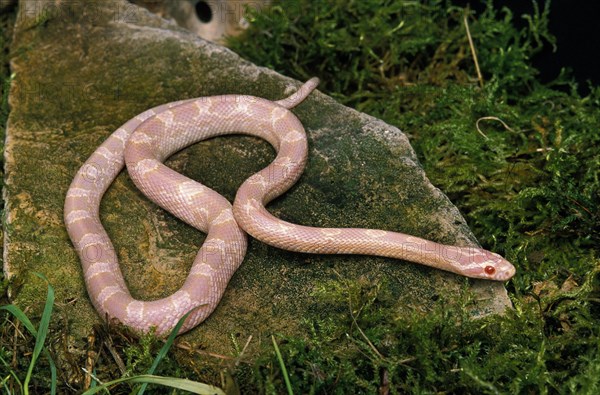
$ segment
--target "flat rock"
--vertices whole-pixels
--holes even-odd
[[[85,338],[100,319],[90,302],[84,286],[80,264],[63,225],[63,207],[66,190],[79,167],[111,132],[141,111],[163,103],[192,97],[238,93],[278,100],[293,92],[301,83],[244,60],[226,48],[208,42],[126,1],[64,2],[22,1],[12,45],[12,69],[16,75],[10,93],[10,112],[5,149],[5,178],[6,221],[4,271],[15,282],[10,294],[14,302],[34,315],[42,309],[47,287],[33,272],[43,273],[57,291],[55,324],[66,325],[75,342]],[[310,157],[307,169],[295,187],[268,207],[271,212],[287,221],[321,227],[361,227],[394,230],[449,244],[478,245],[462,217],[446,196],[430,183],[405,135],[393,126],[339,104],[318,91],[294,110],[309,134]],[[218,309],[201,325],[183,337],[215,353],[234,354],[233,339],[260,338],[273,333],[302,335],[302,320],[324,318],[329,313],[314,296],[316,291],[347,280],[387,286],[402,306],[432,307],[440,294],[457,295],[466,285],[476,293],[477,306],[473,314],[501,313],[510,304],[503,284],[471,280],[406,262],[366,256],[325,256],[290,253],[251,239],[247,258],[232,280]],[[134,297],[153,299],[169,295],[181,285],[204,236],[143,198],[124,171],[108,191],[101,205],[101,218],[118,252],[124,274]],[[274,151],[267,143],[256,138],[231,136],[199,143],[173,156],[166,164],[233,199],[240,183],[274,159]]]

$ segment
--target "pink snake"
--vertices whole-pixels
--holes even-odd
[[[147,332],[154,328],[158,336],[168,334],[184,314],[191,312],[179,333],[190,330],[207,318],[217,306],[231,277],[243,260],[247,246],[246,232],[256,239],[279,248],[303,253],[376,255],[411,261],[473,278],[506,281],[514,275],[515,267],[499,255],[480,248],[449,246],[401,233],[371,229],[343,228],[317,228],[298,225],[283,221],[271,215],[264,206],[286,191],[301,177],[307,158],[307,137],[301,123],[290,109],[302,102],[317,86],[318,78],[308,80],[293,96],[275,102],[247,95],[228,95],[198,98],[165,104],[146,111],[121,126],[94,152],[77,173],[67,193],[64,210],[66,227],[82,263],[86,286],[94,306],[102,317],[117,321],[139,332]],[[183,286],[172,295],[159,300],[143,301],[133,299],[123,278],[113,246],[99,219],[99,205],[105,192],[122,169],[125,163],[137,187],[154,202],[184,221],[208,234]],[[166,167],[162,162],[172,154],[198,141],[226,134],[247,134],[263,138],[275,148],[277,156],[269,166],[248,178],[238,190],[233,206],[220,194]]]

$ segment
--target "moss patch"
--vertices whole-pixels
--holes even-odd
[[[355,330],[347,339],[330,324],[316,325],[312,341],[288,337],[283,353],[296,380],[293,388],[300,393],[379,391],[394,393],[597,393],[600,347],[599,321],[600,269],[598,239],[600,233],[598,137],[600,90],[592,85],[588,97],[580,97],[566,69],[551,85],[541,85],[529,60],[545,45],[555,45],[548,28],[549,1],[534,2],[533,15],[514,15],[508,7],[497,9],[490,0],[480,16],[443,0],[422,2],[365,0],[360,2],[312,2],[301,0],[291,5],[276,0],[271,11],[255,15],[248,39],[231,39],[230,46],[251,60],[299,78],[314,74],[321,77],[334,98],[401,127],[409,135],[428,177],[455,201],[483,245],[508,257],[519,268],[508,288],[516,309],[504,318],[489,318],[474,323],[461,320],[461,305],[410,318],[399,318],[380,290],[349,283],[344,293],[352,306],[361,306],[357,320],[344,322]],[[284,389],[281,374],[261,367],[276,366],[275,357],[259,365],[257,387]],[[478,79],[463,21],[467,18],[483,76],[483,85]],[[515,28],[516,18],[523,18],[525,27]],[[325,297],[340,295],[334,287]],[[400,348],[393,346],[397,333]]]

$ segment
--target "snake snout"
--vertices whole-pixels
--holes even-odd
[[[494,274],[492,279],[499,281],[506,281],[513,277],[516,272],[516,268],[508,261],[499,255],[492,253],[494,257],[493,262],[496,270]]]
[[[516,271],[515,267],[511,264],[510,267],[506,268],[502,271],[499,274],[499,280],[502,281],[506,281],[513,277],[515,275]]]

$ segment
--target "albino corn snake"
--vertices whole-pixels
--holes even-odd
[[[266,204],[289,189],[302,174],[307,158],[307,138],[302,124],[290,110],[304,100],[317,86],[318,80],[314,78],[305,83],[293,96],[275,102],[247,95],[228,95],[196,98],[165,104],[146,111],[121,126],[95,151],[77,173],[67,193],[64,210],[66,227],[82,263],[85,282],[93,304],[101,316],[116,320],[140,332],[147,332],[154,326],[158,335],[166,335],[184,314],[191,311],[180,332],[188,331],[206,319],[217,306],[231,277],[243,260],[247,247],[246,232],[256,239],[283,249],[305,253],[378,255],[411,261],[475,278],[506,281],[516,273],[514,266],[497,254],[479,248],[449,246],[401,233],[371,229],[341,228],[314,228],[285,222],[271,215],[265,208]],[[208,234],[182,287],[172,295],[159,300],[141,301],[132,298],[124,281],[113,246],[100,221],[99,206],[104,193],[126,163],[131,179],[153,201],[187,223]],[[257,136],[269,142],[277,152],[275,160],[266,168],[248,178],[238,190],[233,206],[217,192],[174,171],[162,164],[170,155],[196,142],[217,136],[236,133]]]

